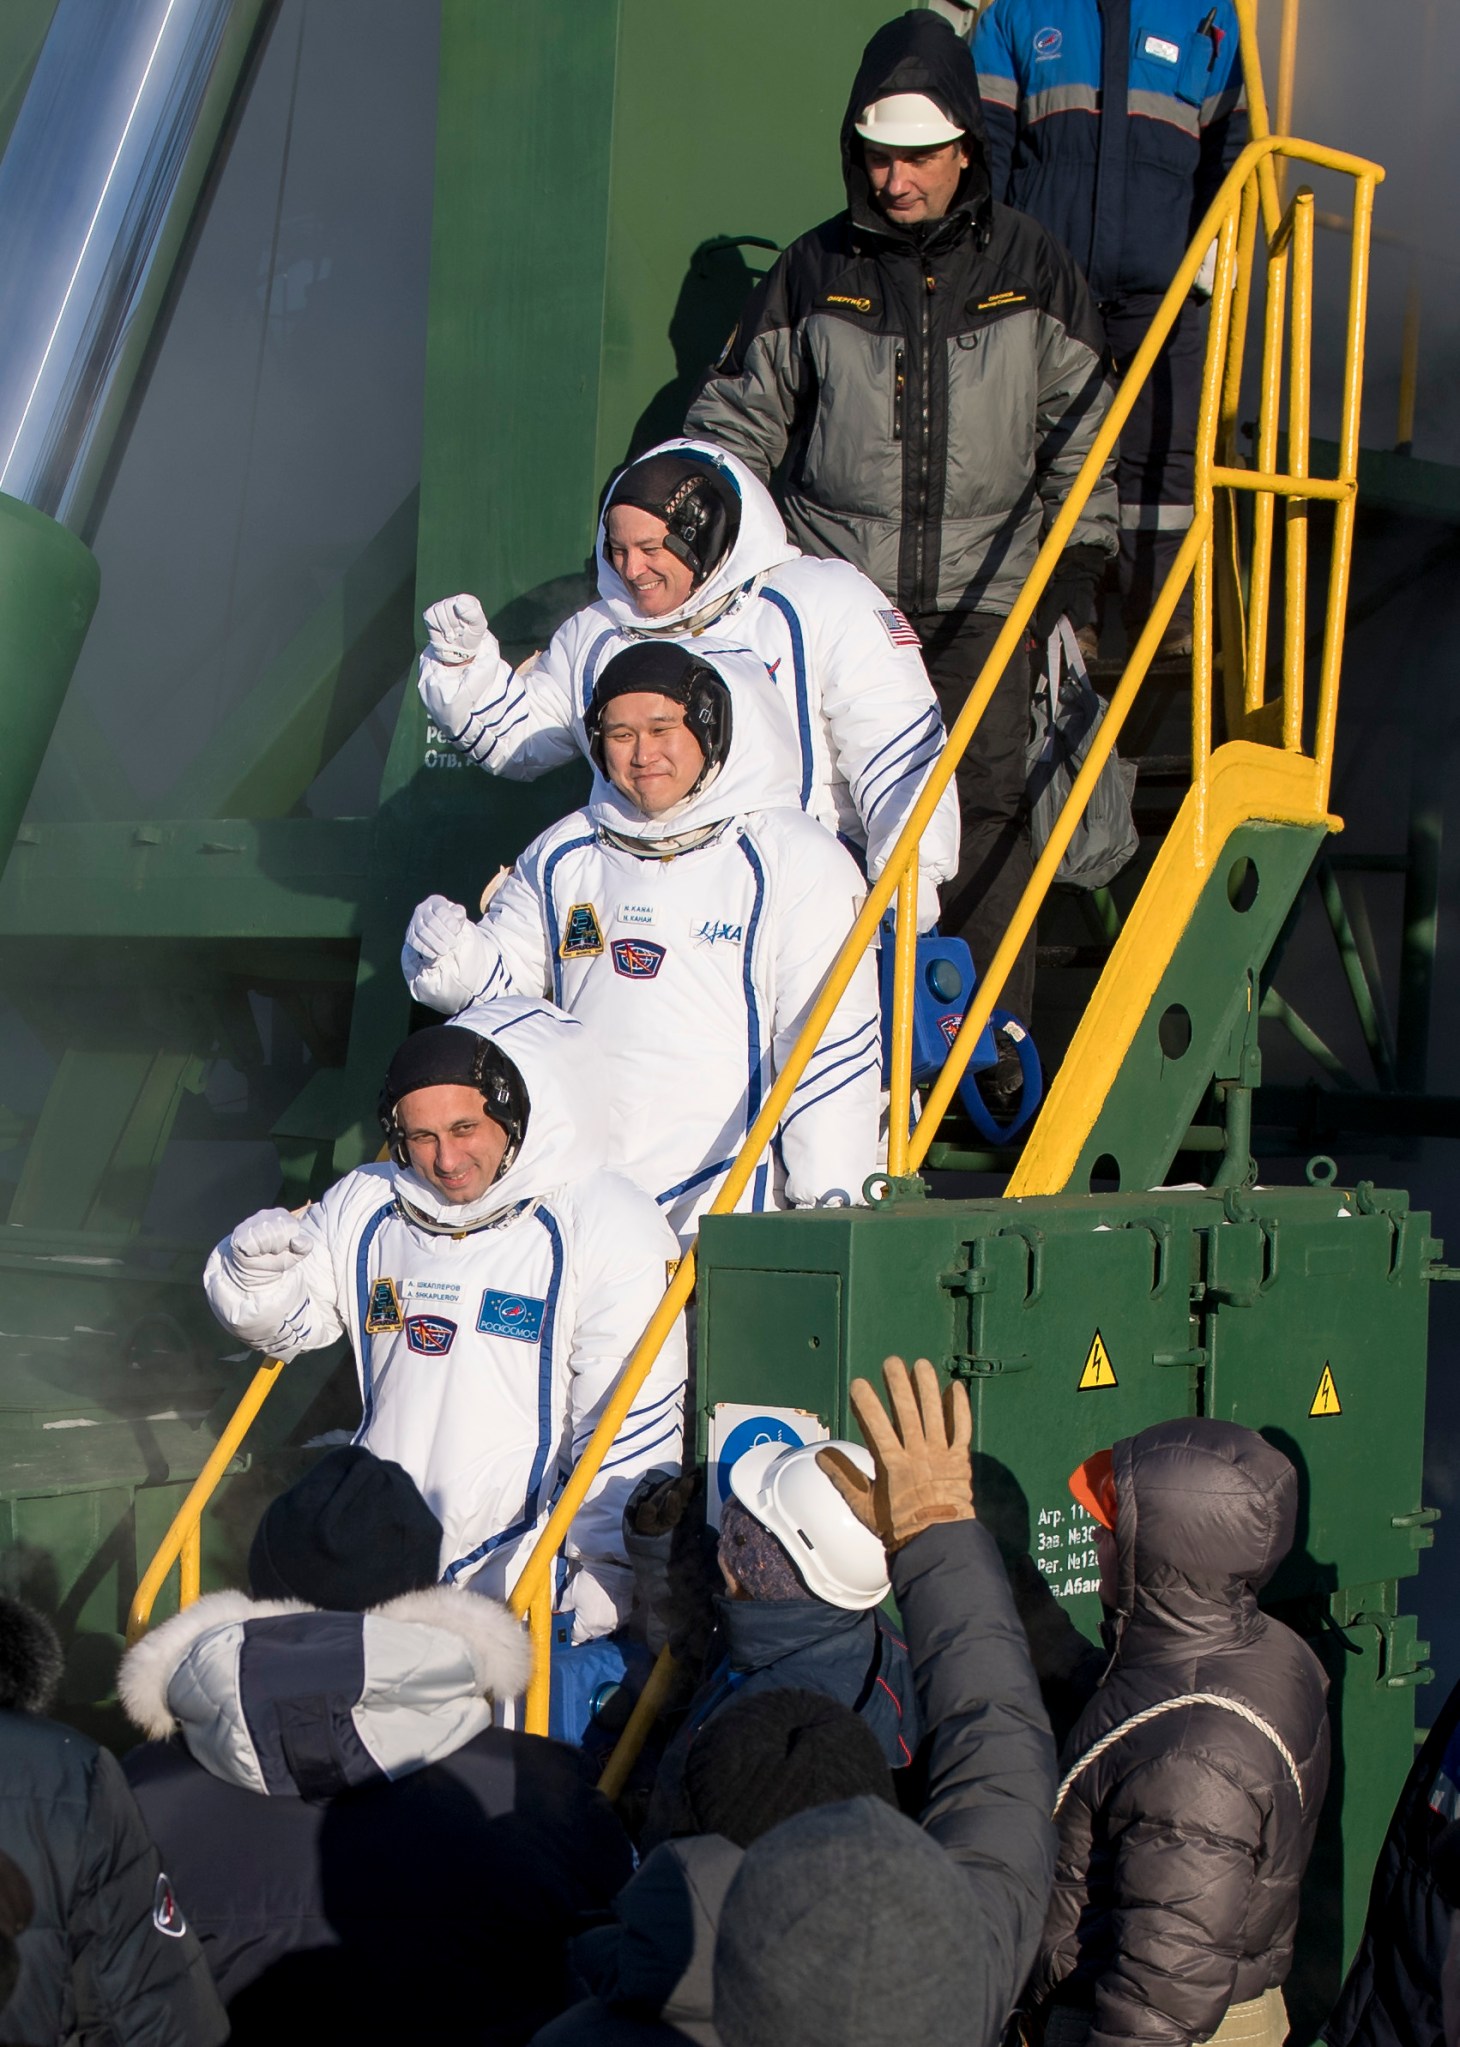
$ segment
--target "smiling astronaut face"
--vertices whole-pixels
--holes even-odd
[[[414,1169],[451,1205],[470,1203],[486,1192],[496,1177],[508,1144],[508,1133],[486,1113],[481,1091],[464,1085],[439,1085],[418,1089],[402,1098],[396,1111],[397,1123]]]

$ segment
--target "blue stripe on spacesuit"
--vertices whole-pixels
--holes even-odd
[[[564,1018],[545,1008],[534,1008],[524,1012],[502,1024],[492,1026],[492,1037],[499,1038],[511,1030],[540,1016],[559,1026]]]
[[[903,765],[912,759],[914,768],[919,768],[939,751],[943,735],[942,720],[935,708],[921,720],[907,728],[885,746],[863,772],[854,798],[864,819],[870,820],[887,797],[913,770]],[[893,759],[884,762],[882,757],[911,736],[911,741]]]
[[[539,1438],[529,1477],[522,1517],[510,1527],[490,1537],[465,1556],[457,1559],[444,1570],[442,1582],[453,1584],[464,1570],[530,1531],[538,1518],[540,1494],[552,1441],[552,1400],[553,1350],[557,1309],[564,1262],[563,1239],[555,1217],[543,1206],[533,1212],[547,1233],[552,1247],[552,1269],[546,1293],[539,1352],[538,1411]]]
[[[733,1154],[713,1164],[701,1169],[683,1181],[674,1185],[658,1194],[655,1198],[657,1205],[664,1206],[679,1196],[690,1191],[715,1175],[723,1173],[733,1162]]]
[[[880,1066],[880,1048],[863,1057],[855,1069],[834,1085],[807,1099],[800,1101],[798,1105],[783,1117],[781,1127],[783,1132],[805,1110],[823,1103],[866,1074],[875,1070]]]
[[[787,622],[790,634],[795,682],[796,714],[802,764],[800,802],[804,811],[810,800],[813,781],[813,756],[804,639],[799,615],[786,597],[778,591],[767,587],[762,590],[762,596],[782,613]]]
[[[507,704],[513,685],[517,680],[515,672],[510,670],[495,699],[483,704],[470,714],[458,733],[452,735],[456,744],[469,752],[474,759],[483,761],[505,735],[528,719],[526,706],[520,706],[517,715],[504,725],[498,722],[502,707]],[[492,728],[490,739],[484,731],[468,739],[472,727],[480,721],[484,728],[490,724]]]
[[[617,627],[611,627],[599,635],[589,650],[583,669],[583,690],[582,711],[586,715],[596,680],[597,666],[604,649],[610,641],[619,636]]]
[[[619,1434],[614,1442],[615,1455],[604,1459],[601,1469],[607,1471],[630,1459],[642,1456],[675,1436],[679,1424],[682,1387],[674,1386],[647,1409],[630,1411],[629,1420],[639,1420],[639,1427]],[[639,1439],[654,1432],[654,1439],[646,1444]]]
[[[368,1264],[370,1251],[375,1237],[386,1219],[395,1211],[396,1203],[393,1195],[365,1224],[356,1250],[356,1279],[363,1414],[353,1441],[357,1444],[361,1442],[373,1417],[374,1394],[372,1364],[372,1338],[367,1329],[371,1285]]]
[[[765,899],[765,875],[759,857],[749,839],[742,833],[738,842],[755,878],[755,895],[747,925],[742,957],[742,976],[748,1015],[749,1076],[746,1099],[745,1128],[747,1132],[759,1113],[762,1100],[762,1061],[760,1020],[753,975],[755,946]],[[762,1163],[756,1170],[752,1195],[752,1208],[757,1211],[764,1210],[769,1179],[769,1163]]]
[[[562,1002],[561,961],[559,957],[560,929],[552,889],[554,873],[558,864],[567,853],[595,844],[595,835],[591,833],[563,843],[550,854],[544,865],[542,885],[548,929],[548,946],[553,998],[560,1006]]]

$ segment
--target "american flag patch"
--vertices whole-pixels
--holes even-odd
[[[877,614],[893,646],[920,647],[920,642],[917,633],[900,609],[878,610]]]

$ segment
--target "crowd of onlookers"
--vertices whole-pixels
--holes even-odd
[[[1025,2041],[1282,2042],[1302,1878],[1330,1770],[1324,1674],[1310,1649],[1257,1602],[1295,1537],[1297,1475],[1284,1455],[1250,1430],[1209,1419],[1164,1422],[1085,1460],[1070,1485],[1099,1527],[1106,1649],[1085,1642],[975,1516],[967,1392],[889,1358],[884,1399],[859,1379],[851,1396],[866,1445],[759,1446],[736,1464],[718,1531],[706,1526],[699,1476],[666,1473],[636,1494],[630,1516],[677,1538],[660,1556],[643,1547],[642,1603],[683,1659],[687,1685],[616,1811],[596,1788],[586,1751],[513,1725],[532,1659],[526,1629],[495,1599],[438,1581],[441,1526],[405,1472],[356,1445],[331,1450],[266,1510],[249,1553],[250,1593],[213,1592],[157,1627],[124,1657],[119,1696],[142,1741],[121,1760],[44,1713],[62,1663],[50,1624],[13,1599],[0,1602],[0,2039],[194,2047],[217,2041],[464,2039],[545,2047],[994,2045],[1013,2024]],[[1406,1788],[1376,1881],[1371,1926],[1328,2036],[1335,2047],[1455,2039],[1449,1934],[1457,1893],[1453,1698]],[[1049,1685],[1062,1718],[1083,1697],[1057,1753],[1042,1692]]]

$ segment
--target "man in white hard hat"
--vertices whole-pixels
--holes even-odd
[[[790,535],[806,551],[850,560],[890,596],[895,624],[920,646],[949,725],[963,704],[1091,445],[1109,402],[1100,323],[1085,283],[1065,252],[1041,227],[991,199],[977,79],[967,47],[942,15],[918,8],[885,25],[866,47],[841,130],[847,210],[789,245],[750,297],[737,330],[688,412],[686,431],[721,444],[766,479],[788,459],[784,505]],[[942,927],[967,937],[979,969],[986,968],[1032,869],[1023,798],[1031,671],[1025,653],[1016,650],[958,774],[963,841],[957,876],[943,891]],[[1095,590],[1117,542],[1112,466],[1077,521],[1050,604],[1078,628],[1094,616]],[[1034,982],[1032,937],[1004,989],[1005,1006],[1027,1020]],[[1006,1063],[1008,1096],[1018,1084],[1013,1056]]]
[[[703,1726],[731,1702],[758,1691],[817,1692],[855,1711],[877,1738],[890,1768],[910,1764],[919,1736],[911,1670],[902,1639],[876,1610],[891,1590],[883,1546],[856,1516],[816,1459],[824,1445],[791,1445],[774,1441],[754,1445],[735,1461],[728,1474],[729,1495],[722,1503],[718,1556],[727,1592],[716,1600],[719,1642],[710,1649],[708,1672],[661,1764],[645,1834],[646,1845],[692,1828],[684,1781],[689,1750]],[[869,1453],[858,1444],[832,1444],[870,1478],[874,1468]]]

